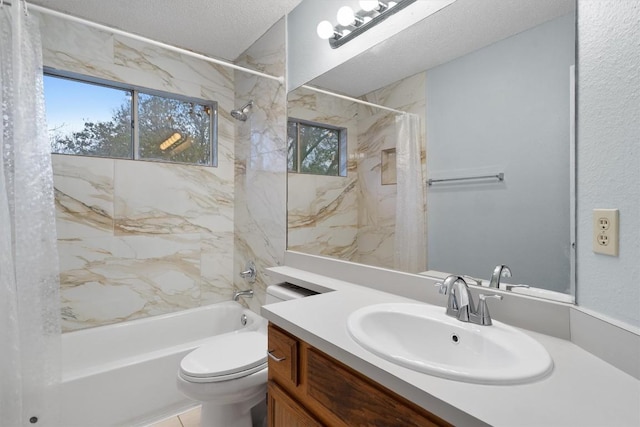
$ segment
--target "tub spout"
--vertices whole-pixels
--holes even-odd
[[[254,291],[252,290],[244,290],[242,291],[236,291],[233,296],[233,301],[239,301],[240,296],[249,297],[253,297],[254,293]]]

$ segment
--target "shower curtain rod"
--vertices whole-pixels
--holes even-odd
[[[49,9],[41,6],[28,3],[27,6],[28,10],[33,10],[42,13],[61,18],[70,21],[82,24],[98,29],[146,43],[195,58],[241,71],[258,76],[278,81],[282,84],[284,83],[284,77],[280,76],[274,76],[237,65],[229,62],[216,59],[184,49],[180,48],[121,30],[80,18]],[[3,3],[8,5],[8,2]]]
[[[392,112],[400,114],[412,114],[405,111],[395,109],[387,107],[377,104],[365,101],[355,98],[321,89],[308,85],[302,85],[301,87],[314,91],[336,97],[347,100],[364,105],[373,107]]]

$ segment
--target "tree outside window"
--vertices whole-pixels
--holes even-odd
[[[323,124],[299,120],[290,118],[288,122],[288,171],[307,174],[337,176],[346,176],[346,129]]]
[[[119,158],[139,159],[202,165],[215,165],[215,103],[180,98],[167,94],[147,94],[134,89],[126,89],[45,74],[45,100],[52,153]]]

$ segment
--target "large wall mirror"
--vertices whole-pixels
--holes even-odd
[[[570,295],[574,294],[574,121],[575,0],[458,0],[386,40],[292,90],[288,93],[289,137],[288,212],[288,250],[417,273],[424,271],[452,273],[487,279],[497,264],[507,264],[513,273],[508,282]],[[419,145],[418,174],[407,179],[406,148],[400,148],[407,138]],[[414,209],[399,210],[401,200],[406,209],[407,200],[414,200],[422,214],[414,221]],[[423,241],[424,251],[413,250],[407,229]],[[406,132],[406,117],[417,117],[412,134]],[[408,13],[428,2],[419,0],[397,14]],[[401,258],[419,258],[408,266]],[[289,61],[305,60],[289,56]]]

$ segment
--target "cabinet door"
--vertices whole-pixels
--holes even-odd
[[[309,348],[307,352],[306,371],[306,377],[307,406],[320,415],[329,412],[338,418],[344,425],[353,426],[442,427],[451,425],[423,408],[409,402],[336,360],[314,348]],[[315,408],[319,405],[323,408],[325,412],[320,412]]]
[[[307,412],[304,408],[291,398],[274,382],[270,381],[268,384],[268,427],[321,427],[323,425],[315,420],[312,415]]]
[[[299,344],[296,338],[290,336],[273,325],[269,324],[268,335],[268,351],[270,356],[268,361],[269,379],[276,379],[280,382],[287,382],[289,385],[298,386],[299,382],[298,375],[298,350]]]

